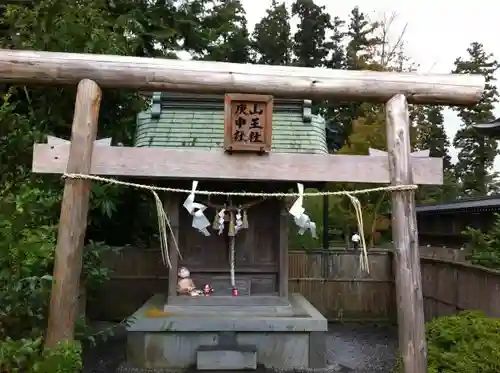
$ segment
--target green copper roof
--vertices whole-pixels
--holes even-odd
[[[224,100],[223,96],[186,95],[159,93],[154,93],[150,110],[139,113],[137,120],[137,128],[135,146],[144,147],[191,148],[209,150],[222,148],[224,139]],[[321,116],[310,115],[311,101],[295,100],[283,100],[275,99],[274,106],[272,135],[272,151],[284,153],[327,153],[325,133],[325,123]]]

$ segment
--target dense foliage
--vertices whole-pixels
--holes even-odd
[[[43,339],[39,337],[35,339],[21,339],[15,340],[8,338],[0,343],[0,372],[4,373],[80,373],[83,367],[80,342],[68,342],[60,343],[55,349],[43,349]]]
[[[245,12],[239,0],[133,0],[38,0],[27,6],[11,5],[0,9],[0,47],[4,48],[176,58],[181,54],[203,60],[348,69],[411,70],[414,64],[405,56],[403,31],[395,44],[386,37],[392,33],[390,19],[372,20],[357,6],[347,15],[330,14],[312,0],[295,0],[291,7],[273,0],[264,17],[250,30]],[[75,87],[41,87],[3,84],[0,105],[0,372],[77,372],[81,367],[80,344],[64,344],[52,351],[44,351],[42,338],[46,322],[62,185],[58,178],[34,175],[30,172],[33,143],[43,141],[46,135],[69,138],[75,94]],[[462,195],[480,194],[495,189],[491,164],[497,145],[477,136],[469,127],[474,121],[490,119],[498,95],[491,79],[498,66],[480,43],[473,43],[468,50],[468,58],[457,58],[456,71],[481,72],[487,76],[489,85],[481,103],[473,108],[457,109],[464,126],[453,143],[462,150],[457,165],[451,164],[447,151],[449,142],[444,131],[443,107],[412,107],[415,149],[430,149],[432,155],[445,157],[446,185],[442,188],[422,188],[417,195],[418,201],[441,202]],[[126,245],[151,246],[156,239],[156,229],[147,197],[137,192],[111,186],[93,185],[81,284],[91,292],[94,285],[106,280],[109,271],[102,265],[103,255],[113,247]],[[380,105],[346,104],[328,100],[314,102],[314,111],[324,116],[327,124],[326,135],[330,151],[351,154],[366,154],[369,147],[385,149],[385,126],[383,109]],[[99,119],[99,137],[112,137],[114,143],[133,144],[136,114],[147,106],[147,101],[137,92],[105,89]],[[319,235],[325,229],[347,233],[357,226],[349,201],[331,196],[329,200],[329,227],[322,224],[323,205],[320,199],[306,200],[308,210],[318,225]],[[362,201],[367,238],[372,245],[380,236],[390,238],[390,221],[386,218],[390,208],[387,194],[363,196]],[[292,235],[292,247],[316,248],[319,242]],[[90,340],[84,328],[77,334],[84,344]],[[356,187],[352,185],[329,185],[332,190]],[[297,28],[291,23],[292,17],[298,20]],[[470,180],[481,180],[477,188]]]
[[[456,373],[469,372],[496,373],[500,371],[500,319],[486,317],[483,313],[467,311],[454,316],[441,317],[433,320],[426,325],[426,335],[428,354],[428,373]],[[394,373],[402,372],[401,360],[399,361]]]
[[[490,230],[486,232],[479,229],[468,227],[463,233],[468,239],[465,249],[467,250],[467,259],[474,264],[489,268],[500,269],[500,214],[495,214],[495,220]]]

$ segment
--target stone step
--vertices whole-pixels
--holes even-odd
[[[290,317],[294,316],[294,309],[288,298],[276,296],[240,296],[236,297],[222,296],[212,296],[188,297],[178,296],[176,297],[169,297],[167,303],[164,307],[165,312],[187,316],[192,315],[212,316],[237,317],[239,316],[246,317],[251,314],[254,317]]]
[[[217,307],[213,306],[174,306],[168,304],[164,306],[164,312],[171,314],[180,315],[185,317],[194,316],[217,317],[221,318],[232,317],[291,317],[295,316],[294,311],[292,307],[239,307],[221,306]]]
[[[262,307],[291,307],[291,303],[288,297],[272,296],[239,296],[235,297],[231,296],[221,296],[214,295],[210,296],[199,296],[195,297],[189,296],[169,296],[166,304],[177,306],[220,306],[243,307],[253,306]]]
[[[257,370],[257,348],[253,345],[235,345],[230,345],[200,346],[197,351],[196,361],[197,361],[197,370]]]

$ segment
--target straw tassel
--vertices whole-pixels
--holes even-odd
[[[235,218],[234,213],[231,209],[230,215],[229,222],[228,236],[235,236],[236,232],[235,231]]]
[[[242,228],[244,229],[248,229],[248,220],[247,211],[245,210],[243,210],[242,215],[243,215],[242,218]]]
[[[212,226],[214,230],[218,231],[220,227],[219,220],[219,215],[220,211],[221,210],[217,211],[216,212],[213,222]]]

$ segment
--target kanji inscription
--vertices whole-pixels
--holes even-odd
[[[273,100],[272,96],[262,95],[227,94],[225,100],[225,149],[230,152],[235,151],[267,152],[271,149],[272,129],[272,114]]]

